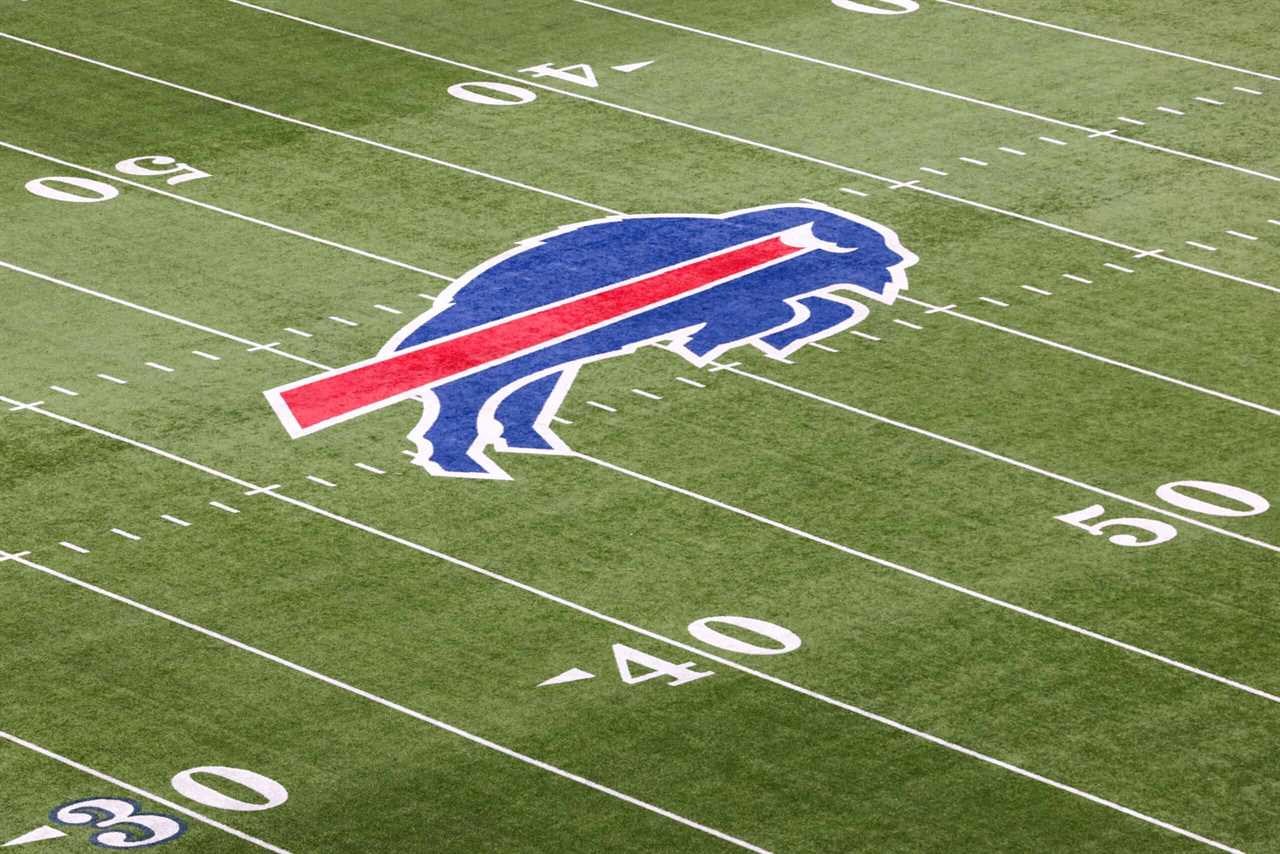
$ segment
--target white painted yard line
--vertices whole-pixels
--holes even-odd
[[[893,322],[897,324],[913,330],[921,330],[925,327],[905,320],[895,318]]]
[[[914,183],[899,180],[803,153],[675,119],[509,74],[473,65],[297,16],[242,0],[225,0],[236,5],[390,49],[539,89],[718,138],[888,184],[892,188],[905,187],[949,199],[955,202],[998,212],[1119,247],[1130,248],[1116,241],[1092,235],[959,197],[931,190]],[[1276,288],[1222,272],[1162,257],[1161,260],[1179,264],[1203,273],[1279,292]],[[1039,137],[1043,141],[1058,145],[1068,144],[1050,137]],[[839,188],[845,192],[861,196],[867,194],[851,188]],[[1137,142],[1123,137],[1111,137],[1130,142]],[[1133,247],[1134,252],[1144,251]]]
[[[354,463],[354,467],[377,475],[385,475],[386,471],[364,463],[356,462],[358,463]]]
[[[355,327],[359,326],[359,323],[354,321],[337,316],[328,316],[328,319],[337,323],[350,327]]]
[[[221,357],[203,351],[193,350],[192,354],[210,361],[221,361]]]
[[[1263,95],[1263,92],[1254,89],[1238,86],[1233,86],[1233,90],[1256,96]],[[1272,78],[1275,79],[1280,79],[1280,78]]]
[[[168,373],[174,373],[176,369],[154,362],[146,362],[145,365],[154,369],[157,370]]]
[[[944,314],[1044,345],[1178,386],[1185,389],[1220,399],[1233,404],[1246,407],[1270,415],[1280,417],[1280,409],[1274,408],[1182,380],[1056,341],[953,310],[944,312]],[[930,303],[900,294],[897,300],[926,308],[932,308]]]
[[[1027,152],[1010,147],[1001,146],[997,149],[1003,152],[1018,156],[1027,156]]]
[[[312,338],[313,334],[291,327],[285,327],[284,331],[288,332],[295,335],[306,338]]]
[[[36,158],[55,163],[108,180],[188,204],[223,215],[326,246],[432,277],[448,281],[447,277],[435,272],[347,245],[194,199],[153,186],[124,178],[117,174],[92,168],[28,148],[0,140],[0,147],[23,153]]]
[[[67,396],[79,396],[77,392],[71,390],[57,385],[50,385],[49,389]]]
[[[432,302],[436,301],[438,297],[437,296],[425,293],[418,293],[417,296]]]
[[[962,8],[1092,39],[1116,44],[1135,49],[1237,72],[1257,77],[1280,81],[1280,77],[1235,66],[1204,59],[1185,54],[1068,27],[953,0],[935,0],[946,5]]]
[[[1224,102],[1222,101],[1200,96],[1195,96],[1193,100],[1217,106],[1223,106]]]
[[[117,528],[112,528],[110,532],[132,541],[139,541],[143,538],[139,536],[124,530]]]
[[[218,501],[209,501],[208,504],[213,507],[229,514],[237,514],[241,512],[235,508]]]
[[[1155,108],[1159,111],[1178,116],[1185,116],[1185,112],[1165,106],[1158,106]]]
[[[61,541],[59,545],[74,552],[81,554],[88,554],[90,551],[76,544],[66,541]]]
[[[270,492],[269,497],[454,565],[583,614],[773,684],[990,765],[1233,854],[1244,853],[1141,812],[886,717],[620,619],[447,554],[280,493]],[[0,561],[8,559],[195,630],[377,702],[473,740],[479,738],[348,685],[154,609],[30,561],[21,555],[0,555]],[[26,410],[110,438],[252,490],[259,488],[247,481],[133,439],[37,407]],[[1279,703],[1278,697],[1108,637],[1089,632],[1088,637]],[[734,839],[622,795],[627,800],[723,838]],[[866,555],[866,559],[894,570],[900,566]],[[494,747],[532,764],[537,762],[507,749]],[[614,465],[577,454],[585,460],[618,470]],[[575,780],[610,793],[592,782],[572,776]],[[713,500],[689,492],[690,496],[716,504]],[[1074,628],[1071,624],[1053,621],[1060,628]],[[636,473],[627,474],[661,484]],[[555,773],[566,774],[559,769],[549,768]],[[938,580],[943,587],[951,583]],[[900,568],[910,574],[917,571]]]
[[[26,567],[260,658],[451,734],[525,764],[573,782],[758,854],[771,854],[767,850],[730,835],[518,751],[315,670],[130,598],[21,557],[11,559]],[[100,774],[75,765],[101,778],[141,795],[226,830],[249,841],[258,841],[204,818],[189,810]],[[289,854],[281,849],[259,843],[273,851]],[[6,733],[0,732],[0,737],[16,740]]]
[[[1249,234],[1233,230],[1226,230],[1225,233],[1231,236],[1248,241],[1258,241],[1257,237]]]
[[[327,480],[318,477],[313,475],[307,475],[306,479],[312,482],[327,488],[336,488],[336,484]]]
[[[993,298],[983,296],[978,298],[979,300],[1004,308],[1009,307],[1009,304]]]
[[[128,783],[5,731],[0,731],[0,738],[123,790],[169,809],[263,849],[280,854],[291,854],[287,850],[274,845],[149,791]],[[54,571],[35,565],[30,568],[56,575]]]
[[[404,313],[397,309],[380,304],[375,304],[374,307],[383,312],[395,315],[400,315]]]
[[[126,380],[104,373],[99,373],[95,376],[99,378],[112,383],[120,385],[124,385],[128,384]]]
[[[51,276],[0,260],[0,267],[78,292],[179,324],[213,335],[257,348],[263,347],[259,343],[161,311],[153,309]],[[314,361],[273,348],[269,352],[315,367],[324,369],[324,366]]]
[[[845,187],[841,187],[839,190],[846,193],[861,197],[867,197],[869,194],[865,192],[850,188]]]
[[[1132,274],[1135,270],[1120,265],[1109,262],[1105,262],[1102,266],[1127,274]]]
[[[1117,116],[1118,120],[1126,123],[1138,126],[1146,126],[1146,122],[1124,116]]]
[[[961,157],[957,158],[964,162],[979,166],[989,166],[988,162],[973,158],[967,157]]]
[[[558,416],[552,416],[550,420],[555,423],[565,425],[572,426],[574,422],[571,421]]]
[[[921,171],[944,177],[948,175],[948,173],[942,170],[930,167],[921,166],[919,171]]]
[[[192,524],[179,518],[168,514],[164,514],[160,518],[173,524],[183,527],[188,527]]]
[[[696,388],[706,388],[705,384],[682,376],[678,376],[674,379],[678,381]]]
[[[653,400],[663,400],[662,396],[637,388],[630,389],[636,395]]]
[[[1093,283],[1092,280],[1073,274],[1062,274],[1062,278],[1086,285]]]
[[[607,412],[615,413],[619,410],[611,406],[593,400],[589,400],[585,402],[589,405]]]
[[[809,342],[809,346],[830,353],[839,353],[839,350],[817,342]]]
[[[1184,244],[1203,250],[1213,252],[1218,251],[1216,247],[1195,241],[1187,240]]]
[[[1029,285],[1021,285],[1022,289],[1044,296],[1053,296],[1052,292],[1036,287]]]
[[[0,32],[2,38],[152,83],[277,120],[429,163],[575,204],[613,214],[621,212],[577,199],[571,196],[413,151],[269,110],[94,59],[5,32]]]
[[[879,342],[883,339],[874,335],[858,330],[852,330],[850,334],[875,342]]]
[[[1280,226],[1280,220],[1273,219],[1269,219],[1268,222],[1270,224]]]

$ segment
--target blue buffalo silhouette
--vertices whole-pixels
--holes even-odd
[[[504,361],[419,393],[425,413],[408,437],[418,447],[415,462],[438,476],[508,478],[486,451],[555,454],[572,453],[550,424],[582,364],[629,353],[646,344],[660,344],[697,366],[705,366],[729,349],[748,343],[772,358],[783,359],[800,347],[859,323],[870,311],[857,297],[889,304],[906,285],[905,269],[917,261],[889,228],[843,211],[816,204],[787,204],[714,215],[659,215],[619,216],[571,225],[526,241],[457,279],[436,301],[432,309],[403,328],[380,352],[389,354],[775,234],[812,250]]]

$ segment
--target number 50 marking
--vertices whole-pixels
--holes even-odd
[[[1258,515],[1267,511],[1271,505],[1265,498],[1251,491],[1228,484],[1197,480],[1184,480],[1164,484],[1156,490],[1156,495],[1166,503],[1190,512],[1219,517],[1244,517]],[[1133,528],[1151,535],[1149,539],[1140,539],[1132,533],[1116,533],[1108,538],[1110,543],[1123,547],[1149,547],[1167,542],[1177,537],[1177,528],[1167,523],[1147,518],[1127,517],[1092,522],[1107,512],[1102,504],[1095,504],[1081,510],[1054,517],[1058,520],[1083,530],[1094,536],[1102,536],[1107,529],[1114,527]],[[1244,506],[1225,506],[1184,494],[1183,487],[1210,493]]]

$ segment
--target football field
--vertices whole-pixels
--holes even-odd
[[[772,0],[184,0],[0,0],[0,845],[30,852],[161,846],[176,852],[1280,852],[1280,4],[1273,0]]]

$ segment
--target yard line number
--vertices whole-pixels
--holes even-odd
[[[102,202],[116,198],[119,194],[119,188],[107,182],[78,176],[46,176],[29,181],[24,185],[27,191],[37,196],[55,201],[80,204]],[[145,155],[121,160],[113,167],[122,174],[146,178],[166,177],[165,184],[172,186],[190,181],[211,177],[208,173],[165,155]]]
[[[913,0],[874,0],[874,2],[855,2],[855,0],[832,0],[833,5],[843,9],[867,14],[882,15],[899,15],[913,12],[919,10],[919,4]]]
[[[1256,493],[1230,484],[1199,480],[1184,480],[1163,484],[1155,492],[1156,496],[1166,503],[1188,512],[1217,517],[1245,517],[1259,515],[1270,509],[1270,502]],[[1107,511],[1103,505],[1095,504],[1080,510],[1053,518],[1097,536],[1107,535],[1112,528],[1133,529],[1147,535],[1144,539],[1130,532],[1110,533],[1108,542],[1123,547],[1150,547],[1170,541],[1177,536],[1177,529],[1171,524],[1153,519],[1136,517],[1103,518]],[[1204,499],[1187,494],[1185,490],[1194,490],[1215,496],[1222,501]]]
[[[187,824],[178,816],[143,812],[140,804],[132,799],[111,797],[92,797],[64,804],[52,810],[49,815],[51,822],[66,826],[88,826],[96,831],[88,840],[94,846],[113,849],[129,849],[150,847],[175,840],[187,832]],[[239,812],[261,811],[276,808],[287,801],[288,793],[284,786],[270,778],[249,770],[224,766],[200,766],[179,772],[170,780],[173,789],[190,800],[214,809]],[[229,781],[259,796],[262,801],[248,801],[229,795],[197,779],[196,774]]]
[[[688,631],[695,639],[728,652],[758,656],[780,655],[794,651],[802,645],[800,637],[785,627],[755,618],[736,616],[715,616],[700,619],[689,624]],[[674,687],[714,675],[713,671],[697,670],[694,662],[675,663],[620,643],[615,643],[612,648],[615,664],[623,684],[632,685],[663,677],[670,679],[664,684]],[[717,627],[729,627],[752,637],[751,641],[741,639],[738,635],[726,633]]]

